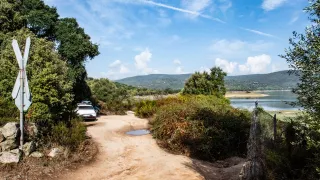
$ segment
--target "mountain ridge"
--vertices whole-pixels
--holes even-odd
[[[299,81],[299,77],[293,74],[289,75],[288,70],[283,70],[285,71],[281,71],[264,74],[254,74],[244,75],[230,76],[226,76],[225,80],[226,88],[229,90],[278,90],[291,89],[296,86]],[[149,75],[142,75],[124,78],[116,81],[117,82],[133,86],[152,89],[164,89],[168,88],[173,89],[182,89],[185,82],[192,74],[151,74]]]

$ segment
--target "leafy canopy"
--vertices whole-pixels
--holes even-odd
[[[13,38],[19,42],[20,48],[23,52],[26,38],[31,36],[31,45],[29,58],[27,66],[27,73],[30,89],[32,93],[32,100],[33,102],[29,110],[28,117],[34,120],[53,119],[60,119],[67,111],[69,106],[73,99],[71,92],[72,85],[67,76],[68,69],[65,62],[61,59],[57,52],[54,51],[54,43],[38,38],[28,29],[23,29],[7,34],[7,39],[3,42],[0,54],[0,95],[8,101],[11,101],[11,92],[13,88],[18,71],[18,65],[11,44]]]
[[[298,34],[297,32],[293,32],[293,37],[289,40],[291,47],[285,50],[285,55],[281,55],[282,58],[286,59],[292,69],[298,71],[292,71],[299,76],[300,82],[297,87],[293,90],[298,96],[298,104],[302,106],[307,112],[316,117],[320,117],[320,61],[319,57],[320,51],[320,35],[319,37],[320,29],[320,0],[311,0],[311,5],[305,9],[310,15],[310,19],[313,24],[305,29],[305,34]]]
[[[224,83],[224,79],[227,74],[220,68],[218,67],[214,67],[212,68],[211,68],[209,73],[207,72],[197,72],[190,77],[186,82],[184,88],[182,92],[184,94],[193,94],[197,95],[201,94],[206,95],[215,95],[219,97],[225,96],[226,90]]]

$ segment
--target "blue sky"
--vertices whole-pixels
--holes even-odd
[[[214,66],[219,66],[230,75],[265,73],[288,69],[286,61],[277,56],[283,54],[285,48],[289,47],[288,40],[294,31],[303,33],[305,27],[310,23],[302,9],[308,5],[307,0],[152,0],[44,0],[48,5],[57,7],[60,17],[74,17],[91,37],[93,42],[99,44],[100,55],[86,63],[88,75],[95,78],[106,77],[114,80],[136,75],[155,74],[173,74],[192,73],[196,71],[205,71]]]

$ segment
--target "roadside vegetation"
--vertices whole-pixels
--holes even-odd
[[[188,156],[213,162],[213,161],[222,159],[233,156],[245,156],[246,152],[246,141],[248,138],[250,126],[250,115],[249,111],[236,109],[231,106],[229,100],[223,97],[225,93],[224,80],[226,74],[219,68],[211,68],[211,73],[206,72],[202,73],[198,72],[191,76],[181,94],[175,97],[170,97],[153,101],[149,100],[140,101],[136,106],[135,112],[138,117],[150,118],[151,129],[153,136],[157,139],[160,146],[174,153],[187,155]]]
[[[102,114],[111,114],[124,115],[128,110],[132,110],[136,104],[136,102],[138,106],[139,98],[136,96],[157,96],[161,97],[162,96],[180,92],[178,91],[174,91],[170,89],[160,90],[155,90],[130,86],[116,82],[114,82],[106,78],[95,79],[90,77],[87,81],[92,93],[91,101],[95,104],[99,106]]]
[[[290,119],[291,122],[287,123],[284,129],[282,129],[283,135],[278,137],[274,147],[267,151],[267,165],[270,171],[269,174],[271,179],[319,179],[320,177],[320,123],[320,108],[319,104],[320,100],[320,87],[319,89],[320,80],[319,73],[320,75],[319,56],[320,50],[319,45],[320,39],[319,34],[320,26],[319,22],[320,18],[320,0],[309,0],[310,5],[304,9],[308,14],[312,25],[307,27],[303,35],[293,31],[293,37],[289,39],[290,46],[281,57],[287,60],[289,65],[292,70],[291,73],[298,76],[300,81],[297,87],[292,90],[298,96],[298,100],[297,104],[304,108],[304,112],[298,116]]]
[[[39,145],[38,149],[51,148],[59,145],[75,151],[86,138],[86,127],[74,115],[73,110],[76,104],[82,100],[91,98],[91,91],[86,81],[87,75],[85,67],[85,63],[99,54],[98,45],[92,43],[89,36],[85,33],[84,29],[80,27],[75,18],[61,18],[57,12],[56,8],[45,5],[42,0],[27,0],[21,1],[9,0],[5,0],[0,2],[0,95],[0,125],[4,125],[5,123],[19,120],[19,112],[11,96],[12,91],[18,71],[18,64],[11,45],[13,39],[17,40],[23,52],[27,36],[31,38],[31,45],[29,58],[26,69],[31,93],[32,93],[32,104],[25,114],[26,126],[31,123],[35,123],[39,129],[37,136],[33,137]]]

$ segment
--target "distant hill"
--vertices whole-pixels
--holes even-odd
[[[228,90],[279,90],[290,89],[296,86],[300,79],[295,75],[289,75],[287,71],[280,71],[276,72],[267,74],[257,74],[234,76],[227,76],[225,79],[225,83]],[[117,81],[117,82],[138,87],[141,87],[153,89],[164,89],[168,88],[173,89],[182,89],[186,80],[192,75],[190,74],[169,75],[167,74],[150,74],[152,75],[137,76],[125,78]]]

